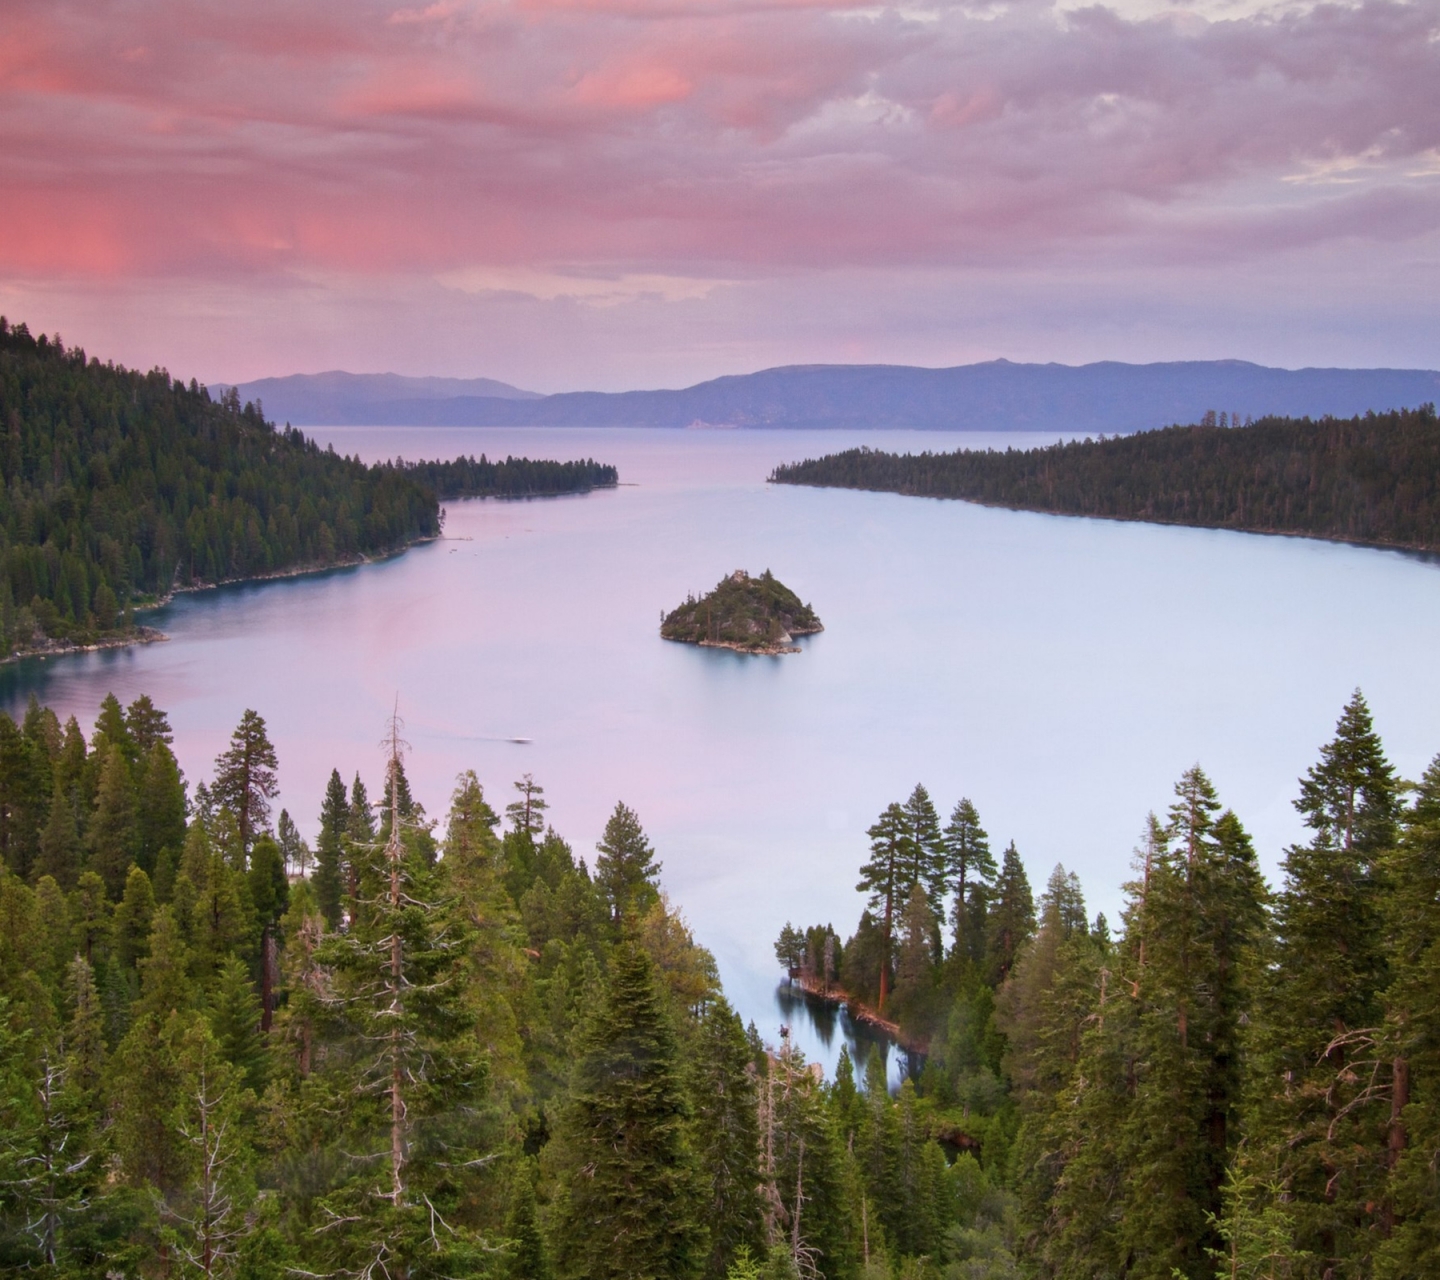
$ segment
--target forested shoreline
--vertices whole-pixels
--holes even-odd
[[[1297,535],[1430,552],[1440,551],[1440,432],[1433,404],[1416,409],[1368,414],[1349,419],[1268,417],[1241,425],[1210,413],[1202,424],[1060,443],[1040,449],[895,455],[861,448],[775,468],[771,482],[894,492],[908,495],[953,498],[1024,510]]]
[[[1006,1261],[953,1270],[963,1236],[950,1236],[952,1274],[1100,1277],[1416,1278],[1440,1274],[1440,756],[1415,784],[1397,777],[1357,691],[1294,802],[1312,836],[1285,851],[1281,886],[1264,883],[1250,838],[1198,765],[1181,775],[1166,814],[1149,816],[1116,936],[1102,914],[1090,921],[1078,877],[1057,865],[1037,903],[1013,841],[997,860],[974,804],[961,798],[945,826],[923,785],[878,817],[858,887],[867,900],[856,931],[844,942],[830,925],[783,929],[775,953],[789,974],[820,993],[845,993],[897,1023],[902,1037],[928,1051],[913,1087],[917,1123],[962,1151],[973,1151],[995,1187]]]
[[[879,815],[858,884],[866,909],[848,941],[828,925],[783,931],[776,953],[790,973],[869,1001],[928,1050],[922,1070],[891,1095],[878,1051],[823,1080],[786,1039],[767,1045],[727,1005],[713,961],[658,889],[661,865],[635,811],[618,802],[588,866],[548,824],[544,788],[525,775],[500,813],[473,771],[461,774],[441,822],[411,795],[397,722],[375,786],[332,770],[312,850],[285,811],[272,815],[280,765],[261,716],[248,710],[203,782],[190,786],[175,759],[167,717],[146,698],[104,701],[91,734],[33,702],[21,724],[0,718],[0,1270],[75,1277],[465,1276],[699,1280],[1010,1280],[1014,1277],[1420,1277],[1434,1274],[1440,1241],[1440,758],[1413,787],[1396,776],[1357,692],[1295,801],[1311,837],[1286,851],[1282,886],[1265,885],[1249,838],[1198,767],[1185,771],[1166,816],[1149,818],[1118,928],[1088,917],[1078,879],[1058,866],[1038,900],[1013,842],[997,858],[974,803],[960,799],[945,825],[923,786]]]
[[[0,317],[0,477],[0,657],[138,639],[132,610],[186,589],[305,571],[387,555],[440,533],[440,499],[480,496],[511,497],[581,492],[619,482],[615,468],[591,461],[563,462],[523,459],[363,463],[322,448],[295,428],[268,423],[260,403],[241,404],[233,390],[216,402],[194,379],[187,385],[160,368],[144,373],[102,362],[81,350]]]

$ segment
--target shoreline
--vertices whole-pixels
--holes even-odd
[[[155,628],[136,625],[133,634],[103,638],[85,643],[51,640],[37,646],[30,646],[0,658],[0,666],[16,663],[33,658],[44,658],[127,648],[132,646],[168,641],[171,637]]]
[[[165,607],[180,595],[196,594],[223,587],[282,580],[342,569],[356,568],[371,564],[378,564],[397,557],[416,546],[441,540],[443,532],[415,538],[388,552],[371,556],[358,553],[354,556],[323,563],[312,562],[280,570],[173,587],[157,600],[131,606],[133,612],[151,611]]]
[[[786,654],[797,654],[803,651],[800,647],[783,642],[772,645],[754,646],[745,645],[738,642],[706,639],[692,640],[664,635],[663,630],[660,638],[669,642],[696,646],[730,650],[744,655],[761,656],[778,656]],[[801,636],[818,634],[824,631],[824,626],[818,625],[813,628],[798,628],[792,633],[786,632],[786,641]]]
[[[905,1034],[898,1023],[891,1021],[863,1002],[856,999],[841,987],[832,985],[827,988],[821,988],[802,975],[787,976],[787,982],[807,996],[832,1005],[844,1005],[852,1018],[879,1032],[907,1053],[928,1054],[928,1041],[923,1042]]]

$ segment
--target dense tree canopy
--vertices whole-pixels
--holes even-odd
[[[956,498],[1019,509],[1312,536],[1429,551],[1440,550],[1440,429],[1433,404],[1419,408],[1340,419],[1264,418],[1242,427],[1209,422],[1098,440],[1088,439],[1038,449],[894,455],[862,448],[777,468],[770,479],[782,483],[889,491],[912,495]]]
[[[259,403],[241,405],[232,392],[217,402],[194,379],[187,385],[158,368],[145,374],[107,363],[0,318],[0,620],[0,654],[49,641],[85,640],[130,629],[127,605],[189,587],[386,554],[439,531],[441,498],[581,492],[617,481],[615,469],[591,461],[564,463],[523,459],[406,463],[402,459],[370,466],[320,447],[297,430],[268,423]]]

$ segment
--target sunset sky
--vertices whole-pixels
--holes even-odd
[[[1129,0],[1118,8],[1043,2],[847,4],[829,0],[446,0],[410,8],[374,0],[3,0],[0,4],[0,312],[116,360],[214,381],[333,368],[496,377],[538,390],[670,385],[790,362],[1245,358],[1273,364],[1440,365],[1440,1],[1324,5]]]

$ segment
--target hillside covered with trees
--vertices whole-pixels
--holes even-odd
[[[107,363],[0,319],[0,613],[0,654],[134,634],[127,608],[179,589],[385,555],[440,531],[440,498],[577,492],[617,481],[614,469],[593,463],[516,460],[365,464],[322,448],[296,430],[267,423],[260,403],[241,404],[233,391],[217,402],[193,380],[187,385],[158,369],[143,374]]]
[[[1343,418],[1266,418],[1241,426],[1209,413],[1203,423],[1123,436],[1059,443],[1042,449],[896,455],[862,448],[775,468],[773,482],[896,492],[909,495],[954,498],[1026,510],[1308,536],[1425,551],[1440,551],[1440,430],[1433,403],[1416,409]]]
[[[635,812],[618,803],[587,866],[548,824],[544,788],[522,777],[501,817],[474,773],[463,773],[438,824],[410,794],[397,727],[377,787],[331,772],[313,851],[284,811],[271,823],[279,763],[261,717],[248,710],[204,782],[190,787],[174,758],[167,718],[146,699],[105,702],[90,736],[33,702],[22,724],[0,719],[0,1272],[63,1277],[502,1277],[523,1280],[1011,1280],[1015,1277],[1414,1278],[1434,1276],[1440,1238],[1440,759],[1412,790],[1395,775],[1358,693],[1301,785],[1297,804],[1312,836],[1286,852],[1282,886],[1265,886],[1249,838],[1198,767],[1183,774],[1166,815],[1150,820],[1118,929],[1088,917],[1077,878],[1057,867],[1037,902],[1014,844],[996,857],[974,804],[961,799],[944,824],[923,786],[879,816],[860,878],[867,909],[847,942],[826,925],[782,934],[781,960],[805,985],[870,1003],[928,1049],[921,1071],[892,1095],[878,1051],[822,1080],[790,1044],[764,1045],[725,1002],[714,963],[658,889],[660,865]]]

